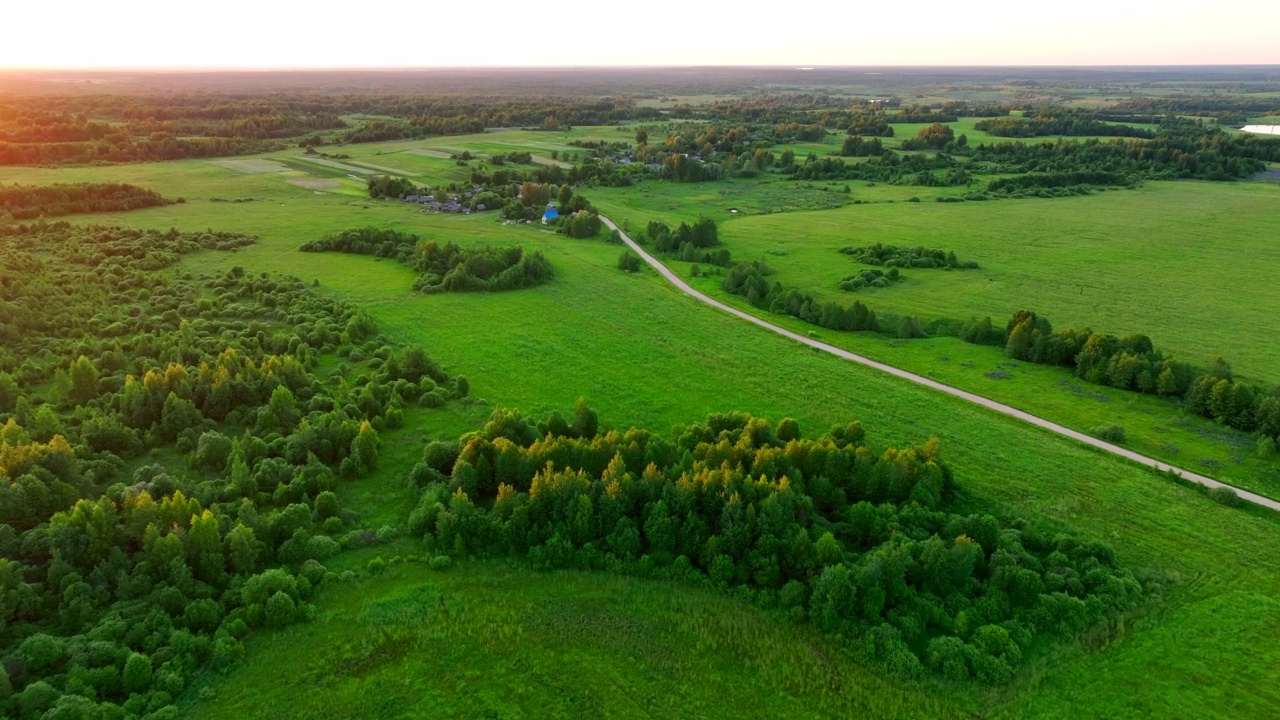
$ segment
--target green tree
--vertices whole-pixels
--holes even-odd
[[[238,522],[235,527],[228,533],[227,538],[231,566],[235,573],[245,575],[252,574],[256,569],[258,556],[261,550],[261,543],[258,542],[252,529]]]
[[[368,420],[364,420],[361,424],[356,436],[352,441],[350,456],[362,474],[366,474],[376,468],[380,443],[377,433]]]
[[[125,691],[130,694],[143,693],[150,689],[153,676],[152,660],[149,656],[138,653],[131,653],[125,665],[123,676],[123,680]]]
[[[98,382],[100,375],[99,371],[86,356],[82,355],[71,364],[69,371],[70,383],[70,398],[75,404],[84,405],[99,395]]]
[[[648,139],[648,132],[642,128],[637,130],[635,137],[636,144],[640,146],[647,145]]]
[[[8,413],[13,412],[16,406],[19,395],[17,384],[9,373],[0,372],[0,413]]]

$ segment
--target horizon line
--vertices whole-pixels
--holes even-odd
[[[12,66],[0,65],[0,74],[54,72],[147,73],[271,72],[419,72],[470,70],[504,71],[561,70],[725,69],[814,70],[867,69],[1142,69],[1231,68],[1280,69],[1278,63],[1206,63],[1102,64],[1080,63],[1004,64],[887,64],[813,65],[798,63],[759,65],[740,64],[606,64],[502,65],[430,65],[340,66],[307,65],[255,66]]]

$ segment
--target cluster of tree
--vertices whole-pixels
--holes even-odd
[[[634,273],[639,272],[643,264],[639,256],[629,251],[625,251],[619,256],[618,265],[619,269],[629,273]]]
[[[786,418],[775,427],[743,413],[716,415],[684,428],[670,442],[642,429],[600,431],[595,414],[580,403],[569,421],[556,414],[536,422],[513,411],[497,411],[483,429],[452,442],[430,442],[411,478],[423,490],[408,527],[437,551],[454,555],[520,555],[537,568],[605,569],[734,590],[843,640],[851,653],[903,677],[919,677],[931,671],[951,679],[1007,683],[1031,644],[1069,639],[1106,617],[1139,601],[1145,590],[1107,545],[1049,532],[1024,519],[1003,522],[991,514],[960,512],[955,499],[959,489],[934,440],[923,446],[872,452],[858,423],[835,427],[817,439],[802,439],[797,422]]]
[[[0,165],[51,165],[149,162],[193,158],[221,157],[265,152],[284,148],[284,144],[268,141],[257,141],[234,138],[181,138],[164,132],[140,138],[104,139],[100,142],[70,143],[11,143],[0,141]]]
[[[936,110],[928,106],[912,105],[901,107],[897,113],[887,117],[893,123],[909,124],[932,123],[947,123],[954,122],[958,119],[958,115],[942,110]]]
[[[1151,96],[1135,97],[1115,103],[1109,110],[1113,112],[1125,112],[1159,116],[1182,115],[1203,116],[1227,112],[1251,116],[1280,113],[1280,103],[1275,97],[1265,93],[1221,94],[1216,92],[1211,94],[1155,97]]]
[[[698,249],[711,248],[719,245],[718,229],[714,221],[709,218],[701,217],[691,225],[682,221],[674,230],[663,222],[651,221],[646,227],[646,237],[651,241],[658,252],[667,253],[680,250],[687,243]]]
[[[1233,380],[1229,365],[1219,357],[1206,371],[1158,352],[1146,335],[1137,335],[1121,338],[1089,331],[1062,330],[1054,332],[1049,321],[1033,312],[1022,310],[1013,315],[1007,326],[1006,355],[1024,361],[1073,368],[1077,376],[1091,383],[1163,396],[1185,398],[1184,407],[1190,413],[1210,418],[1246,432],[1256,431],[1274,441],[1280,434],[1280,388],[1269,389]]]
[[[896,153],[886,150],[882,155],[865,162],[847,163],[836,158],[809,155],[804,162],[783,170],[798,180],[814,181],[847,180],[852,179],[896,184],[936,186],[947,185],[967,185],[973,178],[951,155],[940,153],[933,155]],[[945,174],[934,174],[938,170],[947,170]]]
[[[417,235],[388,229],[362,228],[343,231],[302,245],[302,252],[338,252],[392,258],[412,267],[420,275],[413,289],[428,294],[444,292],[490,292],[526,288],[549,282],[554,275],[551,265],[540,252],[527,253],[520,247],[498,248],[487,246],[465,249],[451,242],[442,246],[434,240],[426,240]]]
[[[976,261],[960,261],[954,252],[920,246],[910,247],[876,243],[868,246],[840,248],[839,252],[850,256],[857,262],[876,266],[913,268],[979,269]]]
[[[664,222],[650,221],[644,230],[644,239],[659,253],[671,258],[691,262],[727,267],[732,263],[729,249],[719,247],[720,243],[717,227],[713,219],[702,217],[691,225],[682,221],[674,230]]]
[[[899,267],[892,267],[887,272],[876,269],[867,269],[855,274],[844,277],[839,284],[840,289],[847,291],[858,291],[869,287],[880,288],[888,288],[892,283],[904,281],[905,277],[901,275]]]
[[[311,616],[310,598],[321,585],[340,578],[321,563],[373,531],[354,529],[355,516],[341,507],[333,490],[341,480],[366,474],[379,462],[378,428],[398,426],[407,403],[440,404],[467,391],[465,378],[450,378],[420,350],[390,347],[365,313],[314,292],[296,278],[248,275],[238,268],[214,277],[156,272],[187,252],[241,247],[253,238],[223,233],[178,233],[40,223],[0,227],[4,342],[0,355],[0,714],[6,717],[177,717],[173,704],[198,672],[227,668],[244,655],[243,639],[256,628],[284,626]],[[321,356],[335,354],[358,367],[340,366],[327,382],[316,377]],[[137,462],[151,450],[165,465]]]
[[[846,130],[846,134],[873,137],[894,137],[894,129],[890,126],[889,121],[881,107],[877,106],[851,113]]]
[[[809,296],[794,290],[785,290],[780,283],[770,284],[767,279],[772,270],[760,260],[752,263],[739,263],[730,269],[722,282],[723,289],[734,294],[742,295],[753,305],[777,314],[789,315],[818,326],[834,330],[849,331],[880,331],[880,325],[874,312],[858,301],[847,307],[831,301],[822,303]]]
[[[523,152],[514,151],[504,154],[501,153],[492,155],[489,159],[489,162],[494,165],[503,165],[507,163],[520,164],[530,164],[533,160],[532,154],[528,152]]]
[[[598,234],[602,226],[602,222],[596,212],[583,209],[573,212],[566,216],[561,216],[557,219],[558,227],[557,231],[568,236],[578,238],[594,237]]]
[[[388,175],[379,175],[370,178],[367,183],[367,190],[370,198],[375,199],[389,198],[398,199],[417,193],[418,189],[412,181],[404,177]]]
[[[861,135],[848,135],[843,142],[840,155],[848,157],[856,157],[879,156],[884,154],[885,149],[879,138],[873,138],[869,140],[864,140]]]
[[[1087,171],[1031,173],[994,179],[988,182],[985,193],[996,196],[1021,197],[1039,194],[1048,189],[1066,189],[1071,190],[1096,186],[1108,187],[1133,186],[1138,183],[1138,179],[1113,172]]]
[[[967,136],[962,134],[957,138],[953,130],[950,126],[939,123],[934,123],[929,126],[919,130],[916,137],[903,141],[901,148],[906,151],[923,150],[931,149],[935,150],[963,148],[968,144]]]
[[[126,211],[175,203],[153,191],[127,184],[113,183],[78,183],[44,186],[0,185],[0,223],[9,220],[24,220],[86,213]]]
[[[999,137],[1082,136],[1109,136],[1151,139],[1156,137],[1156,131],[1103,121],[1090,112],[1060,108],[1047,108],[1039,110],[1031,117],[987,119],[977,122],[974,128]]]
[[[1224,181],[1245,177],[1265,169],[1266,163],[1280,160],[1280,140],[1258,136],[1232,136],[1199,125],[1179,123],[1162,126],[1160,135],[1151,140],[1126,139],[1047,142],[1043,143],[1003,143],[974,147],[970,155],[976,171],[1012,174],[1040,173],[1045,174],[1080,172],[1107,173],[1126,178],[1124,184],[1129,184],[1133,179],[1198,179]]]

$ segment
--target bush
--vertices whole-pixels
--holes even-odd
[[[1238,507],[1242,505],[1244,501],[1233,488],[1222,486],[1210,488],[1207,492],[1208,497],[1214,501],[1228,507]]]
[[[443,571],[449,569],[452,565],[453,561],[451,557],[447,555],[439,555],[441,556],[436,556],[431,559],[429,565],[432,570]]]
[[[1094,436],[1107,442],[1118,444],[1123,444],[1126,440],[1126,434],[1125,429],[1121,426],[1112,424],[1096,427],[1093,432]]]

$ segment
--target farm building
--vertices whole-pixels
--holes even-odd
[[[542,223],[546,224],[552,220],[556,220],[559,216],[558,211],[555,207],[549,207],[544,214],[542,218]]]

